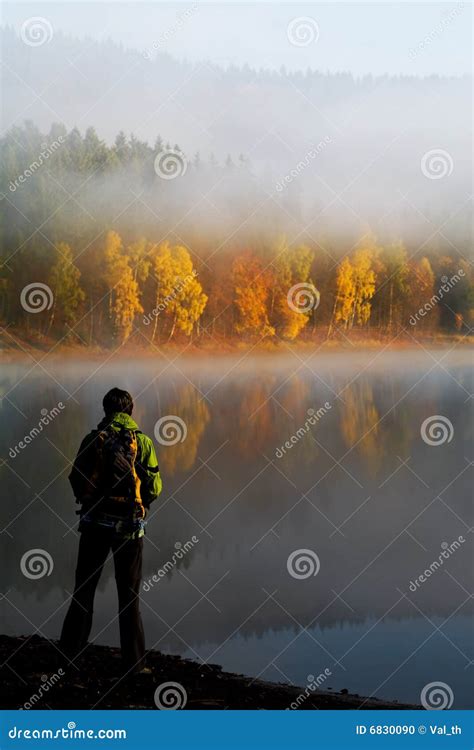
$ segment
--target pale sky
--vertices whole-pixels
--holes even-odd
[[[54,29],[78,37],[110,38],[128,47],[144,50],[159,48],[177,58],[195,61],[206,59],[224,65],[231,63],[261,67],[299,69],[310,68],[333,72],[348,71],[356,75],[371,74],[427,75],[432,74],[461,75],[472,71],[472,5],[467,2],[441,3],[382,2],[370,3],[351,2],[313,3],[275,3],[268,0],[257,3],[231,2],[207,3],[184,0],[173,3],[129,1],[112,3],[102,0],[91,2],[31,0],[27,2],[4,3],[2,11],[3,23],[12,25],[19,31],[22,23],[32,15],[48,18]],[[318,37],[305,46],[296,46],[287,40],[288,24],[300,17],[306,17]]]

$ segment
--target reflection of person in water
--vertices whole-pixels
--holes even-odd
[[[81,506],[79,531],[81,532],[74,593],[62,630],[60,648],[71,658],[77,656],[86,645],[92,625],[94,595],[106,559],[111,549],[114,559],[116,584],[118,589],[120,638],[124,667],[127,672],[138,672],[144,668],[144,634],[139,608],[139,592],[142,568],[142,552],[146,510],[159,495],[162,486],[153,441],[141,432],[132,417],[133,400],[128,392],[113,387],[103,398],[105,415],[98,427],[86,436],[81,445],[69,478],[77,501]]]

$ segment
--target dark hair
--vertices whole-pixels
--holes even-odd
[[[131,416],[133,409],[133,400],[131,395],[127,391],[117,388],[113,388],[103,397],[103,407],[106,415],[111,415],[118,412],[122,412]]]

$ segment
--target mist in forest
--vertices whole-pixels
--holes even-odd
[[[443,224],[443,233],[453,242],[467,242],[470,230],[471,156],[471,78],[467,76],[354,76],[349,73],[325,73],[321,69],[287,70],[179,60],[162,51],[161,46],[132,50],[110,40],[76,39],[57,30],[45,44],[37,47],[26,44],[16,28],[5,27],[1,38],[5,64],[2,69],[4,148],[1,189],[18,212],[26,213],[31,222],[31,197],[42,189],[50,196],[73,194],[89,219],[127,217],[127,206],[134,200],[134,223],[164,227],[179,225],[182,230],[225,232],[272,228],[293,234],[303,231],[351,239],[369,227],[379,235],[421,243]],[[20,178],[52,143],[55,151],[31,177],[18,184]],[[173,152],[160,168],[155,161],[160,151]],[[26,119],[35,125],[26,133],[17,131]],[[116,148],[116,163],[105,150]],[[77,205],[71,200],[67,208],[73,212]],[[285,33],[282,47],[289,45]]]
[[[220,12],[207,32],[198,6],[171,10],[149,34],[137,34],[143,23],[128,8],[101,10],[88,37],[61,20],[55,5],[44,5],[45,17],[29,17],[10,10],[2,34],[3,133],[0,139],[0,250],[3,261],[2,316],[23,335],[61,340],[73,333],[85,345],[123,343],[133,335],[152,346],[176,340],[293,340],[360,332],[394,335],[406,329],[416,335],[468,334],[472,319],[472,274],[469,268],[472,235],[471,76],[461,72],[466,48],[462,22],[469,14],[463,4],[439,8],[440,22],[432,8],[425,16],[413,15],[410,48],[390,43],[386,54],[379,48],[377,63],[404,75],[345,72],[337,67],[326,35],[340,41],[338,28],[310,18],[287,17],[272,5],[266,12],[279,23],[271,32],[272,56],[288,63],[277,67],[261,58],[259,66],[232,59],[232,50],[242,50],[239,39],[229,40],[229,59],[221,60],[215,49],[199,60],[200,38],[189,44],[189,60],[179,47],[194,29],[211,37],[228,33]],[[362,37],[341,51],[341,66],[350,59],[349,71],[369,64],[367,30],[359,29]],[[460,40],[453,63],[456,74],[441,74],[440,51],[452,48],[455,37]],[[303,287],[311,300],[308,309],[288,304],[288,295]],[[33,319],[21,295],[38,289],[40,309]],[[261,18],[258,11],[232,8],[234,19]],[[110,21],[111,35],[97,35],[99,19]],[[129,17],[130,33],[125,40],[116,26]],[[375,14],[372,34],[392,15]],[[431,315],[415,316],[428,303]],[[72,16],[82,7],[71,3]]]

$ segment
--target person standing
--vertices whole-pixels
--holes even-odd
[[[142,573],[143,540],[147,510],[163,489],[153,441],[141,431],[132,417],[133,399],[127,391],[114,387],[103,398],[104,416],[97,428],[88,434],[82,442],[69,478],[77,502],[81,505],[79,529],[80,539],[73,597],[62,627],[59,647],[72,660],[81,653],[88,641],[92,625],[95,591],[110,550],[113,555],[118,596],[120,640],[123,666],[126,673],[138,673],[145,668],[145,640],[139,605],[139,595]]]

